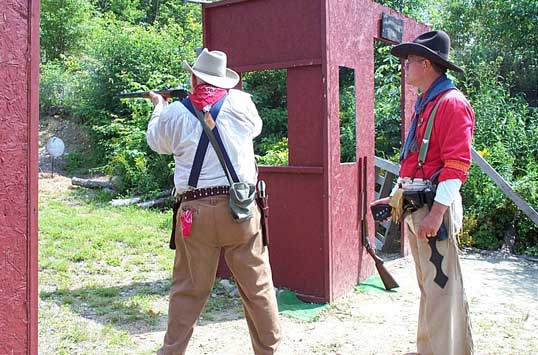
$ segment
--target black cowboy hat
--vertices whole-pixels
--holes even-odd
[[[448,57],[450,50],[450,39],[447,33],[443,31],[432,31],[419,35],[413,42],[403,43],[395,46],[391,49],[391,53],[396,56],[402,58],[406,58],[410,55],[415,55],[423,57],[430,60],[435,63],[452,70],[462,73],[465,71],[449,61]]]

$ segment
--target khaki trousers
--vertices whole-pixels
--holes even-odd
[[[448,240],[436,241],[439,252],[443,257],[442,268],[449,280],[443,289],[433,281],[436,273],[434,265],[430,262],[431,250],[428,241],[417,239],[417,232],[421,222],[429,212],[426,206],[405,217],[405,224],[408,232],[411,251],[415,262],[417,279],[421,294],[417,335],[417,351],[422,355],[468,355],[473,353],[473,345],[467,299],[464,290],[454,226],[449,213],[445,215],[445,225],[450,234]]]
[[[176,240],[176,248],[168,316],[168,326],[160,354],[184,355],[198,318],[206,303],[214,283],[221,248],[223,248],[226,262],[236,281],[243,305],[253,348],[255,355],[274,354],[280,342],[281,334],[276,297],[273,284],[267,248],[262,245],[259,209],[255,206],[252,219],[238,224],[232,218],[228,204],[229,196],[215,196],[182,203],[179,211],[190,208],[193,212],[192,230],[189,237],[183,237],[178,213]]]

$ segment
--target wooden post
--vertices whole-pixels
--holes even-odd
[[[0,16],[0,78],[0,105],[2,112],[2,123],[0,127],[0,307],[0,354],[37,354],[37,328],[38,288],[37,245],[38,135],[39,51],[39,0],[15,0],[2,3],[2,16]]]

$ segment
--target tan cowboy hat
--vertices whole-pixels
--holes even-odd
[[[184,69],[207,83],[220,88],[229,89],[236,86],[240,79],[239,75],[234,71],[226,67],[227,65],[227,57],[225,53],[220,51],[210,51],[206,48],[204,48],[197,58],[192,68],[185,60],[183,63]]]

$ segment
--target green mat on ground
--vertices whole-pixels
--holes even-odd
[[[377,292],[397,292],[393,290],[389,291],[386,290],[382,281],[378,273],[368,278],[355,287],[355,292],[372,292],[370,291]]]
[[[295,318],[302,320],[309,321],[313,319],[317,316],[324,310],[330,306],[327,304],[322,304],[306,303],[298,299],[295,293],[291,291],[285,290],[278,293],[277,299],[278,303],[279,313]]]

